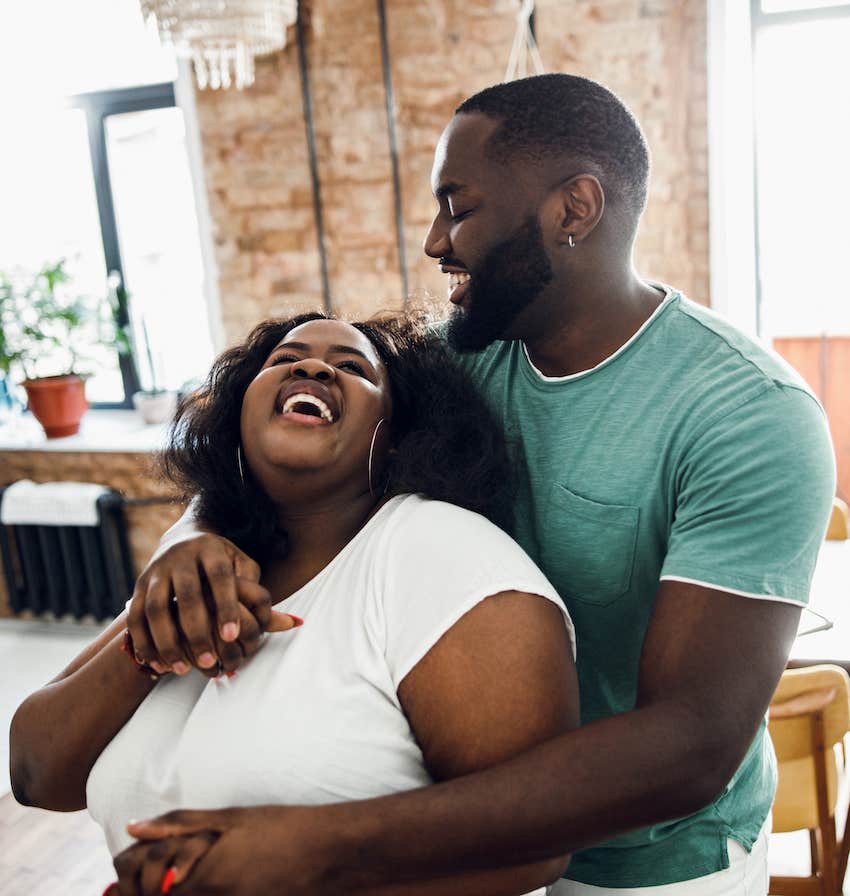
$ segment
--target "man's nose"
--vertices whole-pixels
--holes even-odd
[[[441,216],[437,215],[434,219],[426,235],[423,245],[424,252],[430,257],[435,258],[451,255],[451,243],[449,238],[448,229],[441,220]]]
[[[301,378],[310,378],[325,382],[334,381],[336,372],[334,368],[319,359],[303,359],[292,365],[291,371],[292,375]]]

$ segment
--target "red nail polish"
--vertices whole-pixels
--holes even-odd
[[[161,893],[164,896],[168,894],[173,885],[176,874],[176,867],[170,867],[164,874],[161,885]]]
[[[225,673],[226,677],[229,679],[233,678],[236,674],[236,672],[234,671],[229,671]]]
[[[304,620],[300,617],[294,614],[289,613],[288,615],[294,622],[296,627],[300,626],[304,624]]]
[[[110,896],[117,891],[117,883],[114,882],[108,885],[101,896]]]

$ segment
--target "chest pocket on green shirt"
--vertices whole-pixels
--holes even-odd
[[[600,606],[611,604],[627,592],[630,586],[638,528],[639,508],[634,506],[605,504],[581,497],[562,485],[554,484],[551,490],[546,512],[541,553],[544,571],[561,594],[579,601]]]

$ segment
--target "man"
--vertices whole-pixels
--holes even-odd
[[[766,893],[765,826],[775,783],[775,768],[763,718],[796,631],[834,491],[834,464],[823,410],[801,381],[780,360],[669,287],[640,280],[630,254],[647,190],[648,152],[638,125],[620,101],[597,83],[569,75],[546,75],[488,88],[460,106],[437,146],[431,184],[439,206],[424,247],[448,275],[453,312],[445,334],[507,428],[519,475],[516,537],[560,591],[576,624],[583,726],[503,765],[452,783],[363,803],[273,812],[291,813],[292,838],[274,846],[278,868],[266,880],[288,893],[354,892],[417,893],[417,882],[468,869],[524,862],[570,850],[574,858],[555,894],[616,893],[654,887],[669,893]],[[139,582],[137,606],[151,587],[199,593],[195,564],[210,570],[221,628],[236,617],[233,572],[249,568],[236,550],[183,527]],[[211,851],[225,880],[238,844],[249,840],[236,815],[187,812],[132,830],[145,838],[209,827],[229,832]],[[191,644],[196,658],[211,648],[209,635]]]

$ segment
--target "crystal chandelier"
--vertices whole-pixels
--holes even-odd
[[[282,49],[286,42],[286,28],[297,20],[297,0],[139,0],[144,18],[154,17],[162,40],[173,46],[178,54],[192,59],[198,87],[225,88],[234,85],[240,89],[254,83],[254,57]]]

